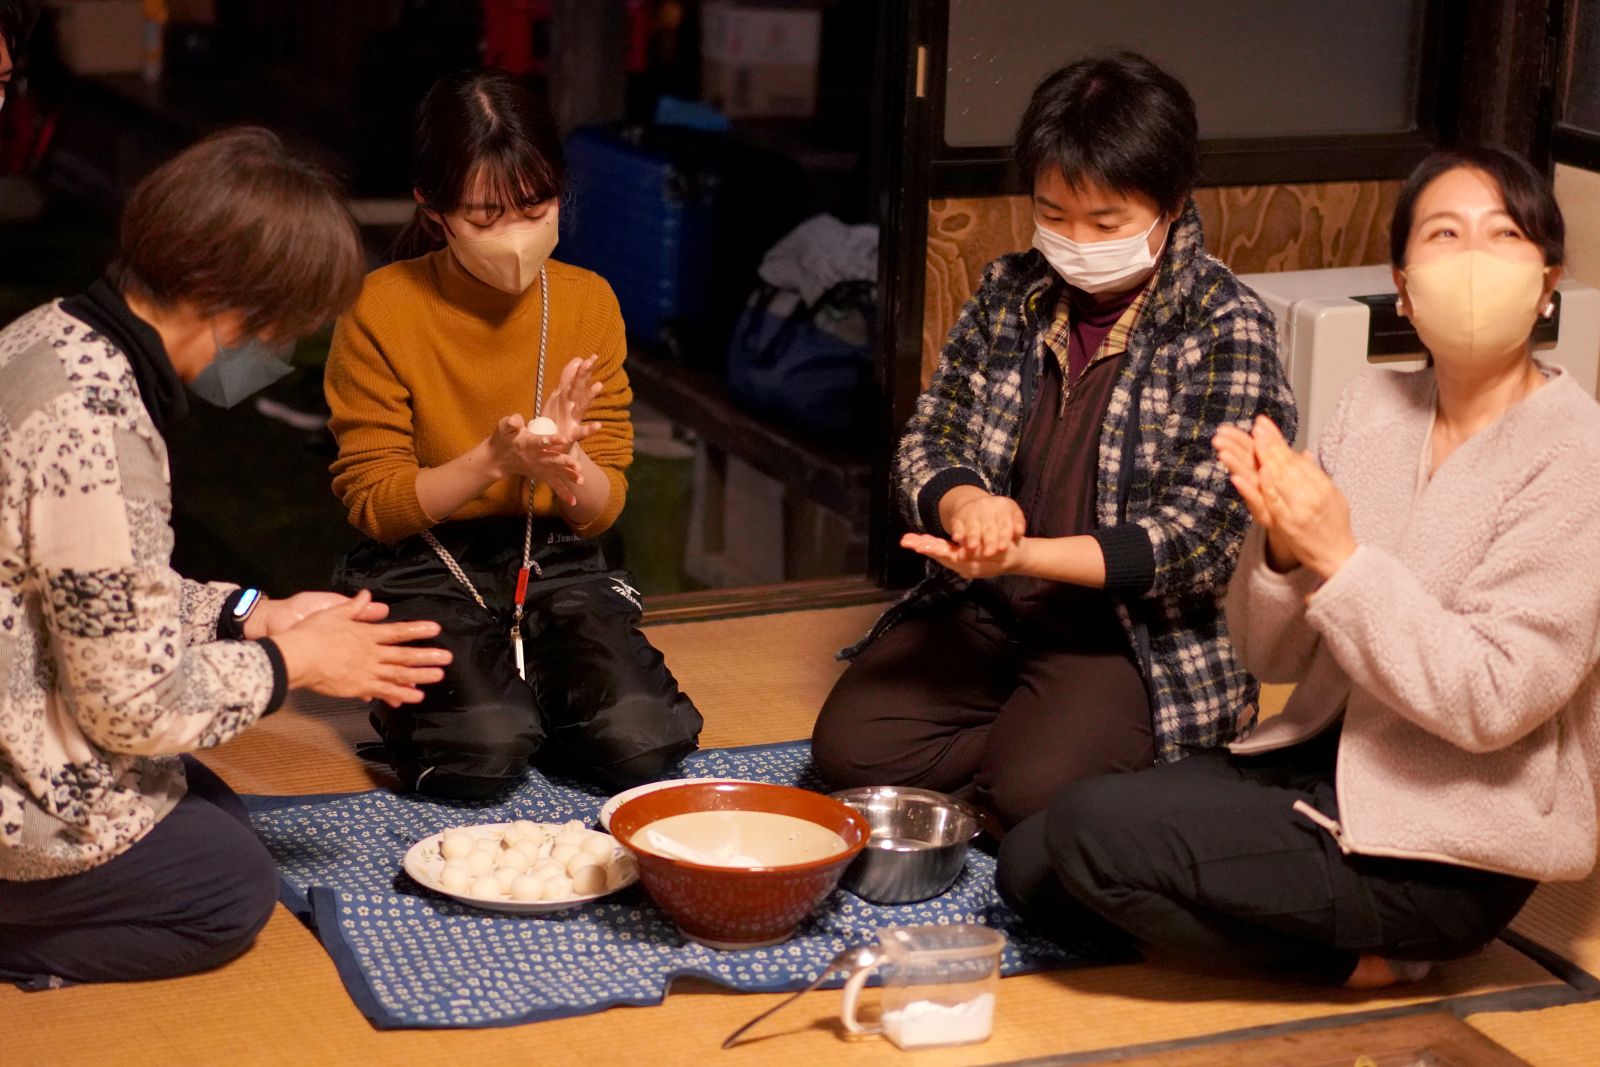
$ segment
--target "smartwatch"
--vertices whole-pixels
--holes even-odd
[[[222,631],[226,631],[226,638],[243,639],[245,623],[259,605],[262,599],[261,591],[256,588],[242,588],[229,599],[219,631],[219,637],[224,637]]]

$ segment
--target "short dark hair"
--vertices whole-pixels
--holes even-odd
[[[18,53],[20,46],[30,34],[38,13],[38,3],[34,0],[0,0],[0,37],[4,42],[14,65],[18,60]]]
[[[508,206],[560,196],[564,178],[563,155],[559,133],[543,97],[525,81],[502,70],[481,70],[448,75],[432,85],[417,109],[412,145],[412,185],[422,198],[422,207],[446,215],[460,208],[474,174],[482,169],[490,194]],[[443,246],[443,232],[419,209],[396,243],[396,258],[416,256]]]
[[[118,250],[107,274],[113,286],[167,307],[188,301],[205,317],[231,311],[242,313],[246,331],[257,337],[268,331],[283,338],[309,335],[350,306],[359,293],[366,265],[358,234],[336,181],[319,166],[290,154],[276,135],[261,127],[239,127],[208,136],[156,169],[136,187],[123,212]]]
[[[1152,199],[1165,214],[1180,212],[1198,174],[1198,128],[1194,102],[1183,83],[1139,54],[1124,51],[1115,55],[1082,59],[1051,74],[1037,87],[1022,118],[1014,143],[1014,158],[1029,191],[1041,170],[1049,165],[1059,168],[1069,185],[1079,187],[1087,180],[1124,194],[1136,191]]]
[[[1550,183],[1523,157],[1497,148],[1485,146],[1466,146],[1435,152],[1422,161],[1408,178],[1399,195],[1391,222],[1390,240],[1392,265],[1397,268],[1405,267],[1405,255],[1413,227],[1416,203],[1427,187],[1445,173],[1462,168],[1478,170],[1488,176],[1498,188],[1510,217],[1530,240],[1542,249],[1546,266],[1558,266],[1564,262],[1564,220]]]

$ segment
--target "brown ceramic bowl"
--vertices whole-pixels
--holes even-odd
[[[719,949],[753,948],[780,943],[792,936],[797,926],[834,890],[843,871],[863,849],[871,833],[868,823],[859,813],[829,796],[797,788],[762,783],[724,783],[687,784],[658,790],[625,803],[611,815],[611,833],[637,860],[642,882],[654,900],[691,940]],[[633,844],[634,836],[651,824],[671,816],[708,811],[747,811],[772,813],[800,818],[838,834],[846,846],[842,851],[807,862],[765,867],[715,866],[664,855]]]

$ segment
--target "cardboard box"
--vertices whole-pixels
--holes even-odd
[[[58,40],[62,60],[69,70],[80,75],[134,73],[142,70],[144,55],[144,9],[141,0],[59,0],[54,4]]]
[[[729,117],[808,117],[815,111],[817,95],[817,71],[821,31],[821,12],[815,9],[750,5],[729,0],[716,0],[706,4],[702,14],[702,96]]]

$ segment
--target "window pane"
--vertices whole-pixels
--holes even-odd
[[[1600,134],[1600,11],[1593,2],[1580,3],[1574,19],[1574,29],[1567,94],[1563,117],[1564,124]]]
[[[1227,4],[1161,0],[950,0],[945,140],[952,148],[1007,145],[1034,86],[1048,73],[1083,55],[1125,49],[1138,51],[1182,79],[1196,99],[1204,138],[1394,133],[1415,129],[1423,0],[1230,0]]]

